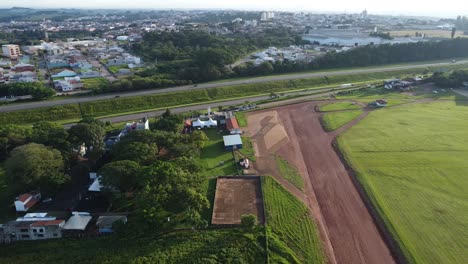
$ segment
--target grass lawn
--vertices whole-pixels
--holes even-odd
[[[235,116],[238,122],[238,125],[241,127],[247,127],[248,123],[247,124],[247,120],[245,116],[245,112],[237,112],[236,111]]]
[[[320,106],[320,111],[324,111],[324,112],[328,111],[347,110],[359,109],[361,107],[355,103],[351,102],[334,102],[336,103],[332,103],[323,105]]]
[[[209,230],[176,232],[163,235],[149,234],[117,236],[95,237],[83,239],[62,239],[43,241],[30,241],[16,242],[12,245],[0,247],[0,263],[66,263],[156,263],[259,263],[266,263],[265,240],[264,234],[260,228],[247,233],[240,229]]]
[[[275,159],[280,172],[281,176],[301,190],[305,189],[304,188],[304,183],[302,178],[297,169],[286,160],[279,156],[275,156]]]
[[[108,83],[108,82],[105,78],[99,77],[97,78],[81,79],[84,85],[84,89],[97,89],[100,85],[104,85]]]
[[[468,258],[468,162],[468,103],[462,102],[446,101],[403,106],[398,108],[388,108],[373,112],[358,124],[350,129],[338,139],[339,145],[348,162],[355,170],[359,179],[386,222],[388,227],[404,251],[411,263],[465,263]]]
[[[242,149],[238,150],[242,155],[242,156],[246,157],[250,160],[252,161],[256,161],[255,152],[254,150],[252,141],[250,137],[246,137],[242,136],[241,138],[243,144]]]
[[[219,176],[232,175],[236,175],[237,173],[236,165],[233,156],[232,152],[224,150],[223,134],[218,132],[216,128],[212,129],[208,129],[204,130],[209,140],[206,144],[201,153],[201,159],[202,165],[205,170],[205,175],[208,177]],[[222,161],[225,163],[221,165]]]
[[[272,178],[267,176],[262,178],[262,183],[265,205],[267,225],[267,232],[269,247],[269,255],[271,263],[326,263],[323,251],[317,228],[310,215],[308,208],[285,189],[276,181]]]
[[[329,132],[335,130],[339,128],[358,117],[358,116],[362,114],[363,110],[349,110],[351,111],[339,112],[327,113],[323,115],[322,122],[324,129]]]

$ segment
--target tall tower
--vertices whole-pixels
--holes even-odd
[[[47,19],[43,18],[43,22],[44,38],[45,42],[49,42],[48,32],[47,29],[47,25],[46,20]]]

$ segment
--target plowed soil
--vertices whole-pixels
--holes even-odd
[[[256,145],[257,157],[256,167],[261,175],[271,175],[279,181],[292,193],[306,204],[310,209],[317,223],[326,253],[330,263],[395,263],[388,247],[384,241],[342,162],[332,146],[332,142],[337,133],[327,133],[323,130],[319,119],[321,114],[314,111],[315,106],[321,102],[308,102],[249,113],[248,118],[249,126],[247,130]],[[304,193],[282,178],[278,171],[274,155],[280,155],[298,168],[304,180],[306,188]],[[277,140],[273,147],[266,137],[275,126],[277,131],[285,130],[287,136],[279,135]],[[360,117],[344,127],[349,128],[365,116],[366,112]]]

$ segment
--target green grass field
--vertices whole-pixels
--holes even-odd
[[[237,174],[236,166],[232,152],[224,150],[223,138],[223,134],[218,133],[218,129],[208,129],[203,130],[209,139],[201,153],[201,159],[202,165],[205,171],[204,173],[207,177],[220,176],[233,175]],[[221,165],[222,161],[224,163]]]
[[[189,231],[177,232],[164,235],[155,235],[151,234],[118,236],[96,237],[85,239],[63,239],[44,241],[31,241],[17,242],[9,246],[0,246],[0,263],[28,263],[121,263],[148,264],[155,263],[159,264],[170,263],[266,263],[265,238],[262,230],[257,230],[247,233],[239,229],[225,229],[221,230]]]
[[[337,129],[348,123],[361,115],[363,111],[359,109],[360,110],[353,110],[341,112],[337,112],[327,113],[323,115],[322,119],[322,123],[325,130],[329,132]]]
[[[355,103],[351,102],[334,102],[336,103],[324,104],[326,105],[321,105],[319,109],[324,112],[330,111],[345,110],[349,110],[358,109],[361,107]]]
[[[465,263],[468,258],[468,161],[468,103],[460,101],[445,101],[410,105],[394,108],[388,108],[373,112],[358,124],[339,137],[338,143],[348,162],[356,172],[357,176],[386,222],[387,226],[401,246],[411,263]]]
[[[247,121],[245,114],[245,112],[236,112],[235,115],[236,118],[240,127],[247,127],[248,124]]]
[[[298,200],[271,177],[262,177],[262,182],[266,214],[267,226],[267,232],[269,248],[270,263],[326,263],[317,228],[306,206]]]
[[[100,77],[98,78],[93,78],[85,79],[81,79],[84,85],[84,89],[86,89],[90,90],[99,88],[99,86],[108,84],[108,81],[104,78]]]
[[[275,159],[281,176],[294,185],[299,189],[302,190],[304,189],[304,183],[302,178],[297,169],[286,160],[279,156],[275,156]]]

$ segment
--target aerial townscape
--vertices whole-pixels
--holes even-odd
[[[0,245],[0,263],[293,263],[366,264],[385,263],[449,264],[468,263],[468,30],[467,5],[447,15],[430,11],[434,4],[418,0],[418,16],[396,5],[393,10],[362,8],[348,11],[323,2],[329,11],[314,11],[314,6],[301,0],[292,0],[291,5],[302,4],[308,8],[293,10],[265,4],[263,8],[210,5],[210,0],[188,1],[186,7],[153,4],[152,8],[117,0],[80,8],[55,1],[19,7],[32,1],[9,1],[0,4]]]

